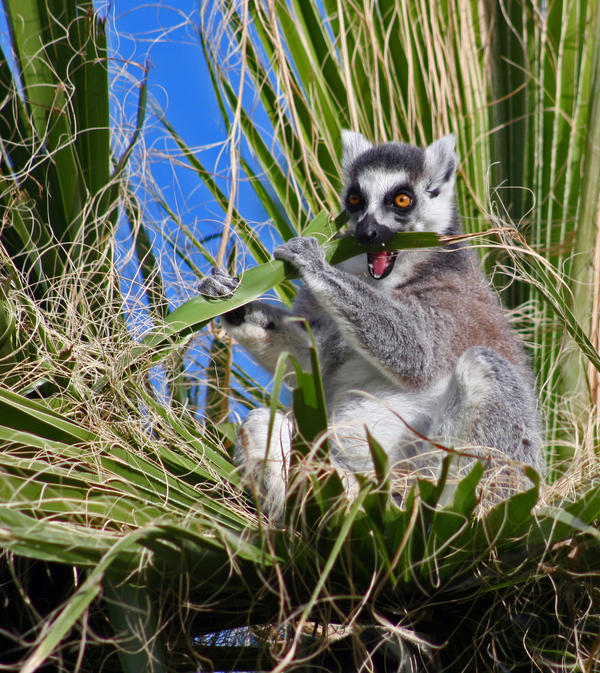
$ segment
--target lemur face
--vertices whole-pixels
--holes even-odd
[[[350,227],[360,244],[372,246],[386,243],[395,233],[409,231],[426,231],[441,234],[451,233],[456,218],[454,193],[455,177],[458,158],[454,152],[455,136],[446,136],[424,149],[400,143],[388,143],[374,147],[361,134],[343,130],[342,135],[345,182],[342,198],[350,219]],[[368,266],[371,276],[376,279],[384,278],[392,271],[396,256],[395,252],[368,253]]]

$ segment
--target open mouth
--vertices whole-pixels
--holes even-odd
[[[367,253],[368,268],[371,277],[377,280],[383,279],[390,274],[394,266],[398,252],[393,251],[381,251],[383,252]]]

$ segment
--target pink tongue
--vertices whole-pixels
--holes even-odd
[[[374,275],[377,277],[381,276],[385,271],[389,263],[388,252],[374,253],[371,259],[371,261]]]

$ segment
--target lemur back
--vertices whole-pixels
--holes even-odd
[[[365,433],[367,429],[386,450],[392,467],[439,465],[439,457],[429,463],[430,446],[427,437],[447,446],[477,448],[484,460],[498,454],[539,468],[540,427],[531,372],[522,345],[508,323],[498,299],[480,269],[475,254],[465,242],[455,242],[443,247],[409,251],[366,253],[336,267],[329,266],[315,239],[298,237],[275,249],[274,256],[295,265],[304,283],[291,312],[262,302],[254,302],[222,318],[227,329],[271,372],[281,351],[291,350],[304,365],[309,365],[309,334],[291,317],[300,315],[310,323],[318,348],[329,415],[333,463],[346,473],[373,469]],[[445,235],[461,232],[454,191],[457,162],[453,136],[445,137],[424,149],[398,143],[373,146],[358,133],[343,132],[344,204],[349,215],[349,231],[363,245],[383,244],[399,231],[431,231]],[[272,437],[268,438],[269,411],[253,410],[241,427],[236,457],[247,480],[260,479],[264,505],[276,515],[285,500],[287,458],[290,450],[293,420],[278,414]],[[202,283],[201,292],[215,296],[229,292],[236,283],[219,269]]]

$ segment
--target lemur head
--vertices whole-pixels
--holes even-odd
[[[424,231],[442,234],[457,233],[458,227],[454,191],[458,158],[455,152],[455,138],[452,134],[441,138],[424,149],[405,144],[393,142],[375,146],[366,140],[360,133],[344,130],[342,134],[344,183],[343,200],[350,219],[350,228],[360,244],[371,246],[387,242],[395,233],[407,231]],[[392,271],[396,257],[396,252],[369,253],[368,267],[373,278],[382,279]]]

